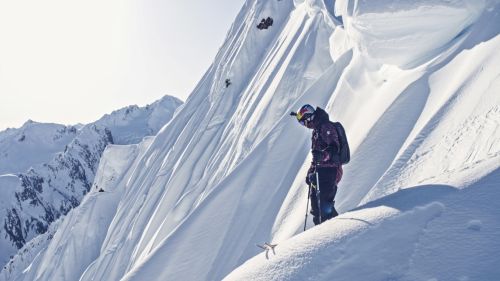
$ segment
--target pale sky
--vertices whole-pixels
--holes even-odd
[[[167,94],[185,100],[212,62],[244,0],[218,0],[214,1],[200,0],[45,0],[0,0],[0,131],[8,127],[19,127],[28,119],[40,122],[51,122],[64,124],[89,123],[114,110],[132,104],[145,105]]]

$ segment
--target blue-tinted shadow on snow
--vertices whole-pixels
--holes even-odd
[[[402,212],[408,211],[418,206],[423,206],[439,200],[450,194],[458,192],[457,188],[447,185],[441,185],[424,185],[407,188],[360,206],[348,211],[348,212],[377,207],[381,206],[385,206],[397,209]],[[368,221],[362,219],[350,217],[338,217],[333,220],[353,220],[361,222],[371,226],[375,225]]]
[[[403,212],[408,211],[415,208],[415,207],[427,205],[433,202],[440,201],[452,194],[465,194],[472,197],[477,190],[481,190],[486,188],[493,189],[500,187],[500,168],[496,168],[496,169],[485,175],[478,180],[472,183],[466,187],[461,189],[448,185],[436,184],[415,186],[399,190],[399,191],[350,210],[353,211],[381,206],[385,206],[397,209]]]
[[[365,204],[356,208],[351,211],[381,206],[385,206],[397,209],[403,212],[411,210],[418,206],[423,206],[439,200],[448,195],[455,192],[459,192],[457,188],[447,185],[441,185],[437,184],[435,185],[424,185],[406,188],[384,197]]]

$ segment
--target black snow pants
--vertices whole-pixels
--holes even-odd
[[[323,222],[337,216],[338,214],[334,207],[334,201],[337,190],[336,180],[337,168],[333,167],[320,167],[322,168],[317,168],[319,175],[320,202],[321,208],[321,222]],[[316,185],[311,190],[311,213],[313,216],[313,221],[315,225],[320,224],[319,212]]]

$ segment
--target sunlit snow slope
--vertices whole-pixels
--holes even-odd
[[[120,183],[126,186],[127,177],[137,168],[141,154],[151,145],[152,138],[145,139],[138,145],[109,145],[104,152],[100,162],[98,171],[93,184],[106,192],[100,192],[95,188],[84,198],[79,207],[73,210],[65,217],[55,223],[57,231],[52,229],[29,242],[18,254],[2,273],[0,279],[6,280],[15,279],[18,270],[23,270],[27,266],[34,269],[26,272],[23,278],[27,280],[77,280],[88,264],[94,260],[99,254],[101,245],[108,227],[112,220],[124,189],[115,189]],[[58,264],[71,264],[71,266],[55,266]]]
[[[106,229],[91,210],[73,210],[57,230],[53,240],[26,269],[15,269],[7,280],[49,280],[51,275],[64,280],[222,280],[308,280],[425,280],[432,279],[483,280],[499,274],[498,261],[500,227],[499,210],[493,206],[500,198],[498,190],[500,154],[500,54],[498,3],[483,1],[328,1],[248,0],[238,15],[215,61],[182,108],[137,158],[122,180],[114,182],[113,193],[120,198],[117,207],[103,210],[111,220]],[[304,178],[310,159],[308,155],[310,133],[287,114],[305,103],[319,105],[344,124],[351,144],[352,162],[346,166],[336,202],[342,216],[302,233],[307,194]],[[255,245],[267,241],[279,243],[275,253],[266,258]],[[269,16],[275,23],[265,31],[255,28],[261,19]],[[85,251],[92,242],[95,258],[77,257],[79,250]],[[73,216],[84,216],[88,231],[82,231]],[[228,77],[233,84],[226,88],[224,81]],[[75,221],[73,229],[66,221]],[[91,231],[95,224],[99,232]]]
[[[154,135],[173,117],[175,110],[183,103],[177,98],[166,96],[161,99],[144,107],[130,106],[113,112],[90,124],[74,126],[40,123],[29,120],[20,128],[7,130],[0,132],[0,189],[2,193],[0,200],[0,263],[4,266],[14,254],[35,237],[49,230],[50,224],[77,206],[92,186],[101,155],[108,144],[136,144],[146,136]],[[95,183],[94,188],[99,187]]]
[[[29,120],[19,129],[6,129],[0,133],[0,175],[19,173],[23,172],[30,168],[39,164],[49,162],[59,152],[64,151],[64,148],[77,136],[77,128],[73,126],[67,126],[58,124],[40,123]]]

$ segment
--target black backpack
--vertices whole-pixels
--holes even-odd
[[[350,151],[348,143],[346,134],[344,128],[340,122],[332,122],[336,129],[339,140],[340,147],[339,149],[339,153],[338,157],[340,164],[345,164],[349,163],[350,159]]]

